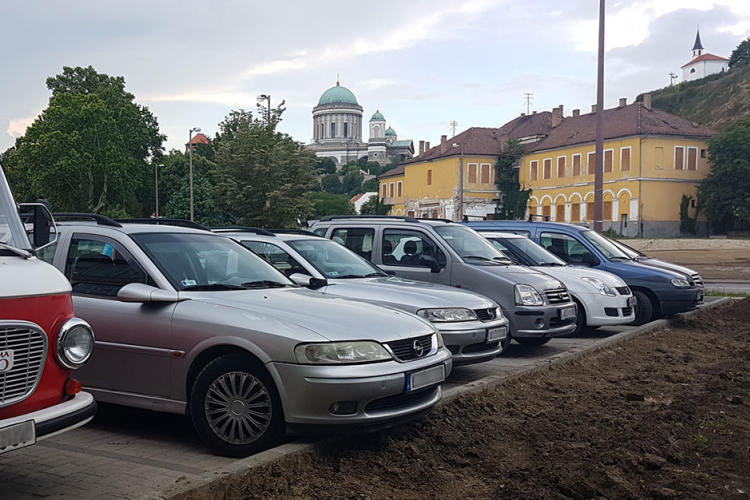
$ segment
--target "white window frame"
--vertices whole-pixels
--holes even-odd
[[[695,171],[699,171],[699,161],[700,157],[699,156],[700,152],[698,147],[690,146],[686,148],[685,163],[685,170],[689,170],[689,154],[690,150],[695,150],[696,154],[695,159],[696,157]]]
[[[632,171],[632,148],[633,147],[630,146],[626,147],[621,147],[620,150],[621,154],[620,155],[620,171],[623,172],[622,165],[623,167],[623,151],[625,150],[629,150],[630,152],[629,166],[629,170],[624,172],[628,172]]]
[[[403,195],[403,185],[402,181],[398,181],[396,184],[396,197],[402,197]]]
[[[468,163],[467,165],[466,178],[465,178],[467,183],[471,183],[470,178],[470,172],[473,165],[476,169],[476,181],[473,183],[478,183],[480,179],[479,176],[479,164],[477,163]]]
[[[564,174],[562,178],[566,178],[567,176],[567,170],[568,166],[567,161],[567,155],[561,155],[556,158],[555,169],[558,178],[560,178],[559,175],[559,164],[560,158],[563,158],[565,163],[564,168],[563,174]]]
[[[591,162],[590,159],[593,154],[594,160],[594,165],[596,162],[596,151],[592,151],[594,152],[587,152],[587,156],[586,175],[595,175],[595,168],[593,173],[591,170],[590,166]]]
[[[390,182],[389,185],[389,198],[394,198],[395,196],[395,184],[394,182]]]
[[[539,160],[533,160],[528,164],[530,165],[529,176],[529,180],[532,181],[538,181],[539,179]],[[537,178],[533,180],[533,174],[532,176],[533,169],[533,165],[536,164]]]
[[[579,157],[579,165],[581,170],[579,172],[579,176],[584,175],[582,171],[583,166],[582,161],[582,154],[578,153],[579,154],[573,154],[571,158],[572,158],[571,167],[571,177],[575,177],[574,172],[575,156]]]
[[[614,148],[609,148],[611,149],[604,149],[603,156],[603,173],[607,173],[605,169],[604,169],[606,165],[606,155],[608,151],[612,151],[612,173],[616,172],[615,171],[614,164],[615,157],[614,156]]]
[[[387,199],[388,187],[388,186],[386,182],[384,182],[381,186],[381,198],[385,199],[386,197]]]
[[[479,173],[478,180],[479,183],[483,183],[482,181],[484,168],[487,167],[488,171],[488,184],[492,184],[493,181],[492,176],[492,165],[489,163],[481,163],[480,165],[478,175]]]
[[[678,148],[683,150],[683,163],[681,171],[682,170],[686,170],[687,156],[687,151],[685,146],[674,146],[673,167],[674,170],[678,170],[676,166],[676,160],[677,156],[676,152]]]
[[[542,179],[544,180],[548,180],[552,179],[552,166],[553,166],[552,162],[553,158],[551,157],[543,159],[542,168]],[[545,177],[545,171],[544,164],[548,159],[550,163],[550,177]]]

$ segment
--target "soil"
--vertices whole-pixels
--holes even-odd
[[[300,453],[252,470],[247,476],[227,480],[214,491],[214,498],[239,499],[612,499],[750,499],[750,298],[687,318],[613,348],[506,384],[487,394],[463,396],[436,409],[428,417],[395,430],[328,443],[311,452]]]
[[[739,280],[750,281],[750,248],[738,248],[734,249],[701,249],[679,250],[649,250],[644,252],[653,257],[682,265],[699,272],[704,280],[719,280],[734,281]]]

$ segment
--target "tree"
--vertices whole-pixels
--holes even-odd
[[[708,145],[709,159],[712,166],[711,171],[701,183],[699,187],[699,197],[701,207],[714,231],[723,232],[731,228],[734,221],[750,223],[750,115],[738,121],[728,129],[711,140]]]
[[[342,192],[352,196],[362,193],[362,185],[365,177],[357,166],[350,166],[348,169],[341,182],[342,186]]]
[[[90,65],[86,68],[63,67],[63,73],[47,79],[47,87],[52,93],[48,106],[27,130],[24,136],[18,138],[9,175],[14,181],[24,178],[23,195],[27,199],[44,198],[50,201],[54,210],[60,211],[113,212],[140,216],[150,212],[153,204],[153,171],[150,159],[161,154],[164,136],[160,134],[157,120],[148,109],[135,103],[133,94],[125,92],[125,78],[98,73]]]
[[[388,215],[391,210],[392,206],[382,203],[379,196],[373,196],[360,207],[360,215]]]
[[[162,209],[159,213],[171,218],[182,218],[189,219],[190,214],[189,203],[189,155],[177,150],[172,150],[168,155],[163,157],[159,162],[165,166],[159,168],[159,196]],[[201,155],[193,153],[194,203],[194,208],[196,216],[196,222],[206,225],[218,225],[220,221],[224,219],[223,213],[215,200],[214,192],[217,164]]]
[[[377,176],[366,181],[362,185],[362,192],[366,193],[367,192],[379,192],[379,181]]]
[[[314,209],[313,217],[317,219],[330,215],[356,215],[355,208],[347,195],[338,195],[325,192],[318,192],[316,193],[307,193],[306,197],[312,202]]]
[[[313,214],[313,205],[309,198],[302,196],[316,184],[316,157],[301,144],[288,135],[278,132],[276,128],[284,111],[283,104],[271,111],[271,120],[254,119],[252,113],[243,110],[232,111],[220,125],[220,132],[216,137],[221,137],[216,154],[217,163],[215,196],[218,205],[224,212],[234,214],[242,225],[279,228],[298,227],[299,222],[306,220]]]
[[[331,157],[326,157],[318,159],[317,163],[316,168],[319,174],[337,174],[337,168],[336,163]]]
[[[749,38],[741,42],[733,51],[730,57],[729,66],[732,68],[743,66],[750,64],[750,36]]]
[[[338,175],[332,174],[324,176],[321,180],[321,186],[324,191],[331,194],[342,194],[342,187],[340,179]]]
[[[502,220],[510,220],[524,218],[531,190],[522,190],[519,181],[519,166],[525,150],[524,146],[516,140],[511,140],[506,150],[501,153],[496,164],[496,187],[500,193],[501,199],[496,208],[496,218]]]

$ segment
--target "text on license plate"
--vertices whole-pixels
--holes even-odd
[[[406,391],[409,392],[441,382],[445,380],[445,370],[443,364],[408,374],[407,375],[407,386]]]
[[[13,368],[14,364],[14,351],[9,349],[4,350],[0,350],[0,373],[4,373],[9,371]]]
[[[560,319],[563,320],[571,318],[574,318],[576,315],[576,311],[575,307],[566,307],[568,308],[561,309],[560,312]]]
[[[489,343],[500,341],[506,338],[507,334],[507,327],[500,327],[498,328],[487,329],[487,335],[486,342]]]
[[[27,446],[35,444],[36,440],[34,420],[29,420],[20,423],[0,428],[0,454]]]

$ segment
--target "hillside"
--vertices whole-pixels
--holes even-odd
[[[677,115],[689,120],[720,130],[724,129],[739,118],[750,114],[750,66],[746,66],[723,74],[717,74],[691,82],[683,82],[673,87],[668,87],[651,92],[652,96],[652,103],[654,107]],[[637,97],[638,101],[643,101],[643,93]]]

